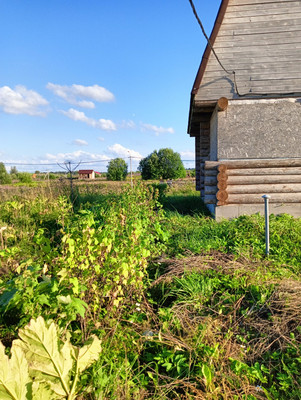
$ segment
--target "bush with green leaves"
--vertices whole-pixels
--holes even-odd
[[[32,183],[32,175],[30,173],[26,172],[19,172],[17,175],[17,177],[19,181],[20,182],[26,184]]]
[[[118,181],[122,181],[126,179],[128,171],[128,167],[125,161],[121,158],[115,158],[109,162],[107,169],[107,173],[106,176],[107,180]]]
[[[186,172],[180,157],[180,154],[175,152],[169,148],[163,148],[158,151],[156,150],[149,155],[145,158],[140,161],[138,169],[141,173],[142,178],[143,180],[156,179],[175,179],[182,178],[186,176]]]
[[[0,184],[7,184],[11,183],[11,177],[8,173],[3,163],[1,161],[0,166]]]

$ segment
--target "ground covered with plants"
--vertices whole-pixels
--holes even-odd
[[[55,195],[52,191],[36,196],[28,191],[2,200],[0,210],[0,399],[158,399],[284,399],[299,399],[301,395],[301,287],[300,276],[301,254],[301,220],[286,215],[270,217],[271,239],[271,255],[265,258],[264,218],[256,215],[216,223],[206,212],[197,194],[186,184],[171,186],[154,184],[145,186],[125,187],[119,192],[84,191],[73,194],[72,203],[67,195]]]

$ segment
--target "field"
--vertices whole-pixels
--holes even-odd
[[[246,216],[218,223],[211,219],[194,189],[192,181],[174,182],[171,187],[160,183],[112,185],[104,183],[76,185],[71,202],[69,188],[62,184],[46,184],[42,187],[8,187],[0,192],[0,338],[0,399],[122,399],[150,400],[173,399],[245,399],[299,400],[301,396],[301,284],[300,280],[301,250],[301,220],[285,215],[270,217],[271,251],[269,258],[265,257],[264,218],[258,215]]]

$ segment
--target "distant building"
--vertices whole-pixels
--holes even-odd
[[[95,179],[95,171],[93,170],[79,170],[79,179]]]

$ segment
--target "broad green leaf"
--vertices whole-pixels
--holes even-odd
[[[78,370],[80,373],[90,366],[93,362],[97,360],[101,351],[101,342],[95,335],[91,335],[93,336],[88,340],[84,346],[79,349],[76,349],[77,361],[77,366]]]
[[[29,376],[27,359],[26,361],[22,349],[18,347],[13,344],[11,351],[12,355],[10,359],[5,354],[5,348],[0,341],[0,400],[24,400],[28,399],[28,385],[31,381]]]
[[[73,363],[72,357],[73,347],[68,340],[61,348],[58,336],[57,329],[54,323],[47,327],[42,317],[38,317],[37,320],[31,320],[30,324],[19,331],[19,336],[21,340],[17,340],[13,342],[23,350],[35,377],[36,381],[46,381],[50,383],[53,390],[59,395],[68,395],[70,388],[70,374],[72,369]]]
[[[51,389],[49,385],[49,384],[37,382],[34,382],[32,386],[32,400],[58,400],[62,399],[62,397],[55,394]]]
[[[202,373],[205,379],[206,386],[209,386],[212,382],[213,377],[213,373],[211,369],[207,364],[203,364],[202,367]]]

